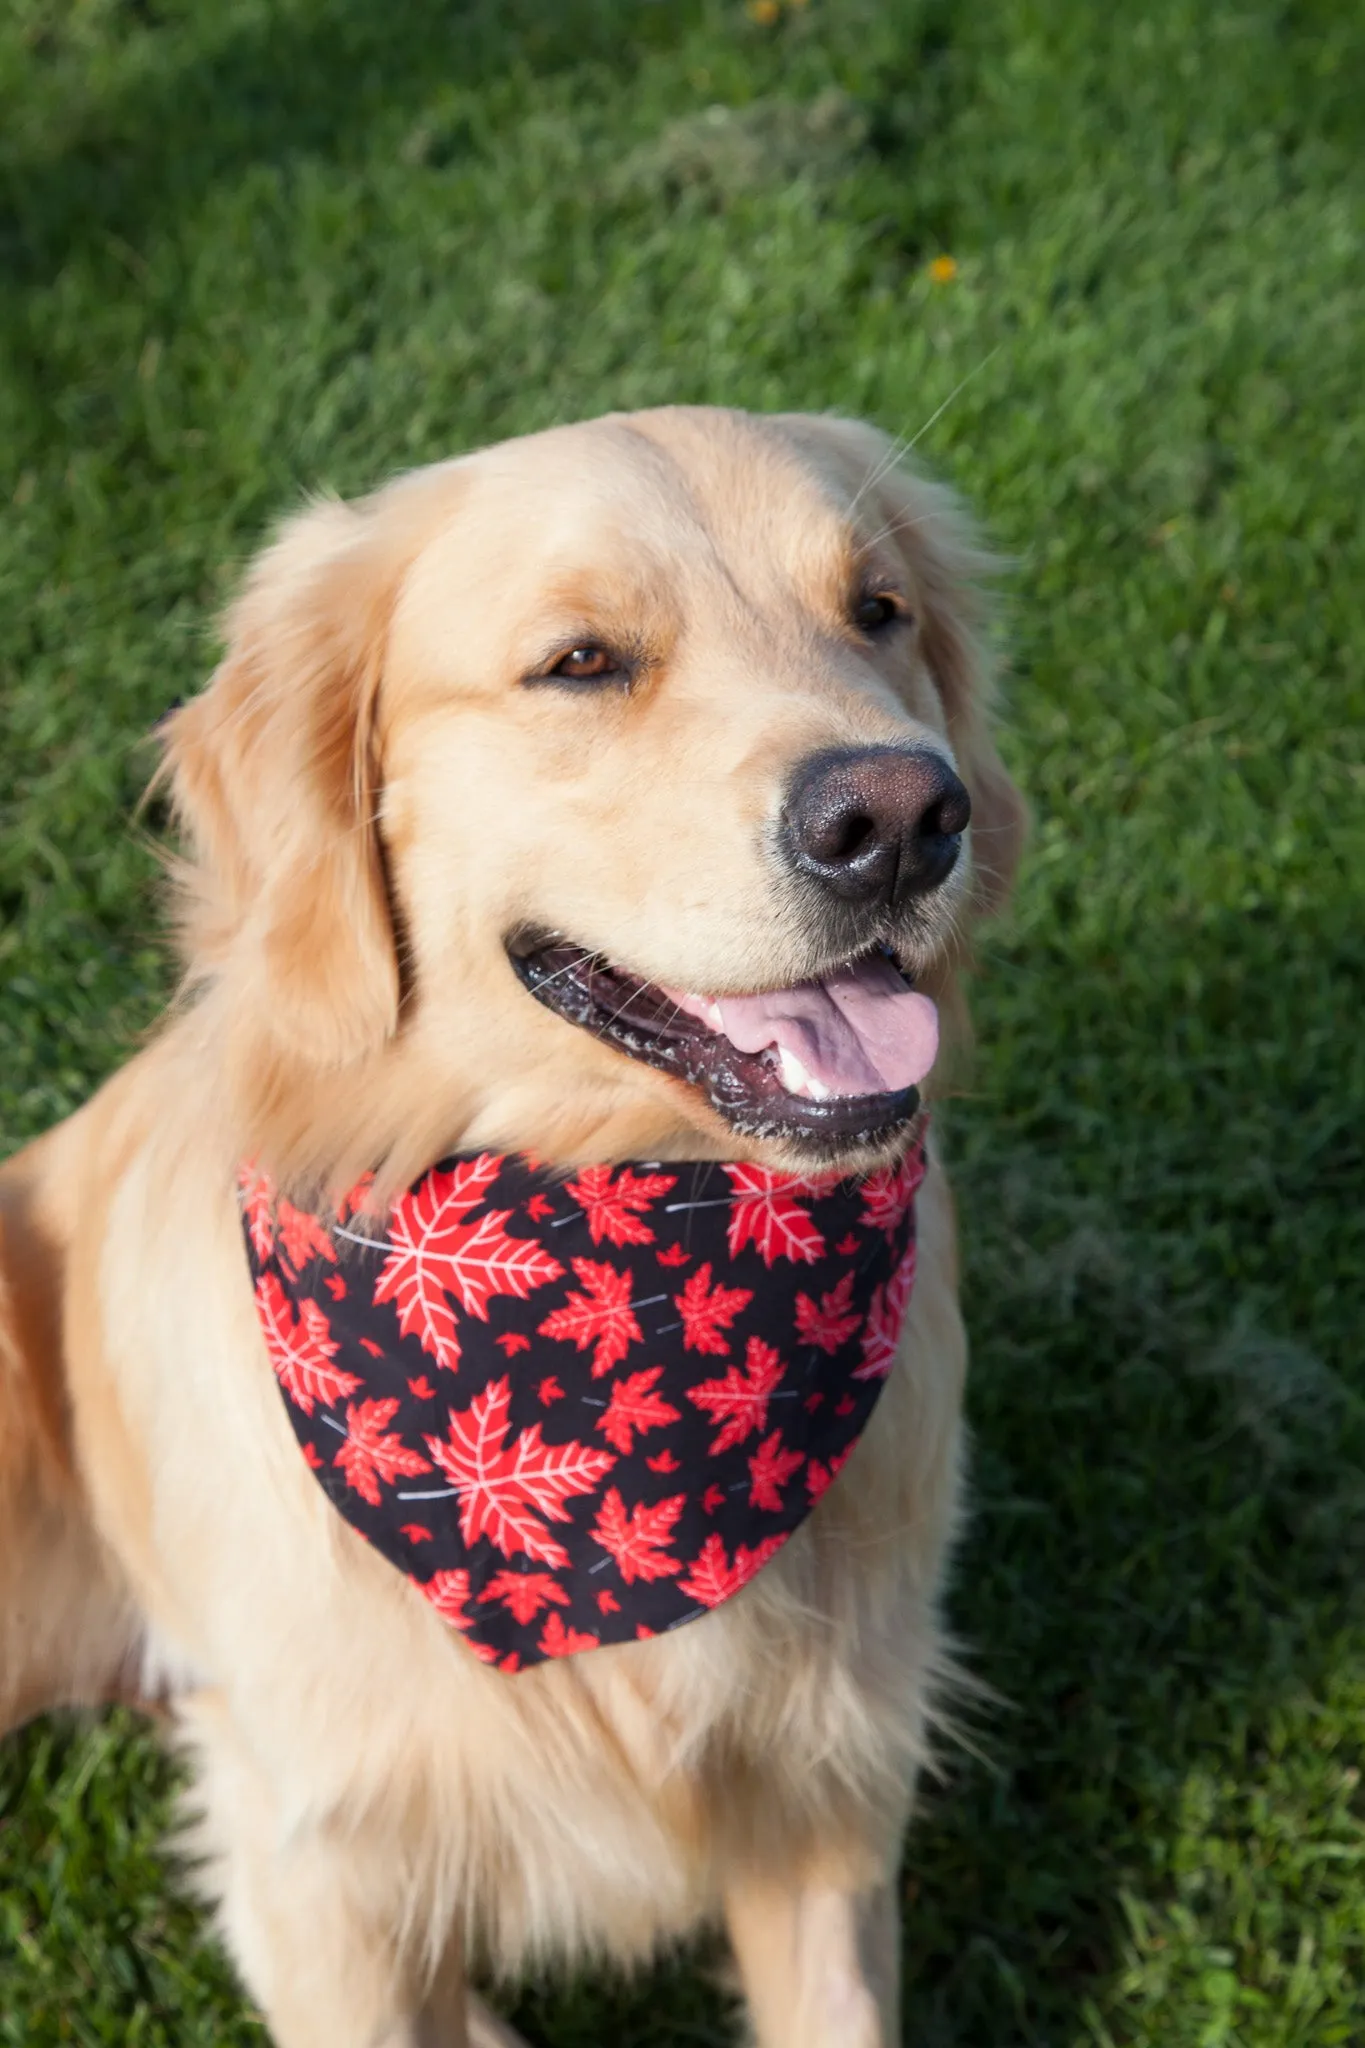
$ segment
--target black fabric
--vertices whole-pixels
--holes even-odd
[[[479,1656],[511,1672],[544,1659],[677,1628],[737,1592],[812,1511],[864,1429],[891,1367],[914,1276],[914,1195],[924,1170],[920,1143],[900,1166],[855,1182],[787,1176],[745,1164],[593,1166],[565,1179],[516,1156],[460,1155],[439,1162],[380,1218],[367,1212],[365,1181],[328,1218],[295,1208],[250,1166],[239,1181],[245,1236],[266,1343],[302,1453],[336,1509],[423,1592]]]

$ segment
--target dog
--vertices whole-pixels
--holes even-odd
[[[995,748],[982,590],[990,569],[951,493],[913,473],[881,433],[845,419],[675,407],[558,428],[405,474],[359,502],[317,501],[290,519],[248,572],[212,681],[163,724],[163,776],[184,841],[175,874],[185,982],[160,1029],[86,1105],[0,1172],[0,1730],[59,1706],[133,1700],[163,1715],[191,1761],[190,1841],[228,1949],[280,2048],[449,2048],[514,2040],[467,1982],[547,1960],[637,1959],[706,1922],[724,1923],[753,2035],[762,2048],[887,2048],[898,2039],[896,1859],[951,1667],[938,1606],[959,1510],[964,1357],[950,1188],[906,1065],[859,1080],[857,1045],[761,1031],[770,1013],[891,982],[895,1014],[936,1004],[950,1052],[966,1030],[958,984],[973,923],[1006,897],[1025,828],[1024,805]],[[252,1294],[237,1187],[245,1165],[312,1216],[356,1184],[373,1219],[440,1159],[529,1155],[551,1188],[588,1162],[739,1163],[813,1187],[891,1171],[921,1146],[915,1281],[893,1366],[846,1470],[741,1590],[680,1627],[511,1670],[489,1661],[339,1514],[298,1453]],[[506,1386],[546,1367],[508,1352]],[[746,1053],[723,1028],[739,1016],[760,1038]]]

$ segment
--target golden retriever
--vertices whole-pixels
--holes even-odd
[[[813,983],[882,949],[961,1028],[953,984],[970,922],[1008,889],[1024,812],[992,743],[977,590],[984,564],[949,493],[912,475],[873,429],[839,419],[670,408],[556,429],[406,474],[358,503],[318,502],[284,524],[228,616],[226,655],[206,690],[167,720],[164,769],[187,845],[179,871],[186,984],[163,1028],[88,1104],[0,1173],[0,1730],[59,1704],[129,1699],[164,1707],[193,1762],[197,1848],[225,1941],[281,2048],[411,2048],[513,2039],[466,1987],[466,1966],[508,1973],[545,1958],[634,1958],[712,1918],[726,1926],[754,2037],[765,2048],[869,2048],[899,2041],[893,1875],[946,1666],[937,1605],[958,1502],[964,1362],[950,1193],[933,1145],[918,1202],[919,1272],[895,1370],[850,1466],[776,1558],[736,1597],[678,1632],[506,1673],[489,1667],[329,1506],[295,1450],[254,1310],[234,1189],[244,1159],[320,1199],[373,1168],[379,1199],[456,1149],[532,1150],[546,1163],[718,1159],[856,1174],[896,1161],[916,1125],[903,1093],[849,1102],[754,1054],[744,1068],[763,1112],[744,1116],[705,1077],[642,1060],[607,1025],[527,993],[528,948],[601,963],[620,985],[706,991],[692,1006]]]

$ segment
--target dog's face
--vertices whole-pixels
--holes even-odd
[[[986,735],[966,544],[947,496],[895,470],[880,436],[848,423],[679,409],[564,428],[413,475],[356,508],[326,506],[302,517],[264,558],[235,615],[228,657],[208,693],[176,718],[170,743],[180,800],[198,844],[203,915],[192,941],[203,971],[311,1070],[336,1073],[338,1108],[360,1087],[400,1096],[393,1075],[417,1078],[429,1144],[524,1146],[551,1157],[742,1154],[782,1165],[868,1166],[900,1146],[936,1054],[933,1000],[968,914],[1007,883],[1022,811]]]

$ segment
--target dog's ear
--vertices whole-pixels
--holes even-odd
[[[989,590],[998,565],[980,545],[956,493],[917,474],[885,433],[861,422],[807,416],[784,422],[827,469],[855,506],[859,527],[892,543],[903,558],[922,605],[921,646],[941,699],[958,767],[972,797],[972,837],[975,907],[985,915],[1000,909],[1008,898],[1027,833],[1028,807],[998,753],[992,730],[996,699],[994,667],[989,640]]]
[[[317,504],[289,521],[256,562],[226,620],[226,652],[206,690],[165,721],[163,770],[189,850],[181,868],[190,981],[199,984],[228,981],[284,1047],[318,1066],[343,1064],[378,1048],[396,1030],[399,1002],[399,968],[378,827],[374,721],[392,607],[408,555],[402,523],[384,519],[369,505]]]

